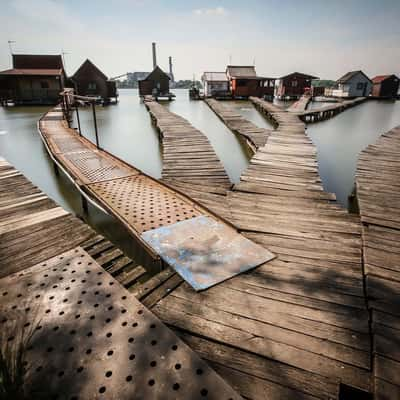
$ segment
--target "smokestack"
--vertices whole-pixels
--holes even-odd
[[[170,77],[172,82],[174,82],[174,77],[172,67],[172,58],[173,57],[169,56],[169,71]]]
[[[153,64],[153,69],[156,68],[157,64],[156,55],[156,44],[154,41],[152,44],[152,48]]]

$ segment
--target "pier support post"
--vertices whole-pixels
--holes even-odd
[[[83,195],[81,195],[81,199],[82,205],[83,214],[86,215],[88,214],[88,203],[86,199]]]
[[[60,175],[58,165],[54,162],[53,161],[53,166],[55,174],[57,177]]]
[[[80,136],[82,136],[81,130],[80,119],[78,108],[78,106],[79,105],[75,104],[75,109],[77,118],[78,130]]]
[[[94,124],[95,131],[96,143],[97,148],[101,149],[99,143],[98,132],[97,123],[95,107],[95,103],[93,100],[92,104],[92,108]]]

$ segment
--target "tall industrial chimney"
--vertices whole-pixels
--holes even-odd
[[[152,44],[152,48],[153,64],[153,69],[155,69],[157,65],[156,52],[156,44],[154,41]]]
[[[174,82],[174,78],[172,66],[172,58],[173,57],[169,56],[169,72],[171,80],[171,82]]]

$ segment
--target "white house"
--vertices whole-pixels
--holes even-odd
[[[336,81],[338,87],[332,90],[331,95],[335,97],[363,97],[368,96],[371,92],[373,84],[366,74],[361,71],[351,71],[346,74]]]
[[[229,90],[229,85],[228,78],[225,72],[204,72],[201,79],[203,84],[205,97],[208,97],[220,94],[225,95]]]

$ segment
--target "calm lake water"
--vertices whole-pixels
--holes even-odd
[[[347,206],[347,197],[352,191],[357,157],[360,151],[376,140],[379,135],[400,123],[400,102],[385,102],[369,101],[337,116],[333,119],[308,126],[307,132],[317,146],[321,175],[326,190],[336,193],[339,201]],[[29,179],[63,207],[77,215],[82,215],[81,201],[76,189],[65,176],[56,177],[52,163],[43,146],[36,128],[37,121],[48,108],[45,107],[0,108],[0,155],[6,159],[25,174]],[[106,107],[96,107],[100,142],[102,147],[152,176],[157,178],[161,176],[162,164],[161,150],[157,132],[151,123],[150,117],[144,106],[139,100],[136,90],[120,90],[120,101],[118,105]],[[176,90],[176,101],[164,104],[172,111],[186,118],[209,138],[232,181],[237,183],[241,174],[248,164],[249,157],[239,139],[232,134],[203,101],[189,101],[187,90]],[[118,222],[91,206],[86,221],[101,233],[123,248],[129,254],[133,256],[131,240],[125,231]],[[266,119],[247,101],[230,102],[242,115],[261,127],[272,128]],[[91,109],[80,109],[81,125],[84,136],[94,141],[94,132]]]

